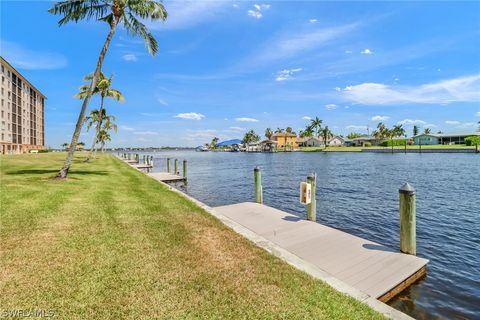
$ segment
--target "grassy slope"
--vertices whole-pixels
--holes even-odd
[[[335,291],[321,282],[313,279],[260,249],[230,230],[198,207],[154,181],[110,156],[104,156],[90,164],[84,164],[78,156],[67,181],[55,181],[50,179],[61,165],[64,154],[37,154],[1,157],[0,311],[20,308],[54,310],[58,318],[65,319],[175,318],[296,319],[373,319],[382,317],[366,306]]]

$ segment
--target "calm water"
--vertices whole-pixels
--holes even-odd
[[[309,173],[316,172],[318,177],[317,214],[318,222],[394,248],[399,248],[398,188],[405,182],[410,182],[417,189],[417,251],[419,256],[429,259],[427,276],[390,302],[392,306],[419,319],[480,319],[480,156],[473,154],[383,154],[343,153],[280,153],[276,154],[244,153],[199,153],[191,151],[155,152],[155,171],[165,171],[167,157],[189,160],[189,178],[188,193],[210,206],[215,206],[254,200],[253,179],[253,167],[258,166],[262,168],[265,204],[304,217],[306,210],[298,201],[299,183],[305,180]]]

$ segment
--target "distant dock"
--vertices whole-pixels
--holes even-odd
[[[212,208],[214,211],[230,219],[296,256],[304,261],[317,267],[325,272],[325,276],[337,279],[369,296],[384,302],[388,301],[401,291],[409,286],[425,274],[428,260],[412,255],[401,253],[384,246],[315,222],[304,220],[294,215],[260,204],[248,202]]]

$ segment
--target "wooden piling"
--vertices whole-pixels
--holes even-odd
[[[174,162],[174,174],[177,175],[178,173],[178,159],[175,159]]]
[[[261,171],[259,167],[257,165],[254,170],[254,174],[255,192],[256,202],[260,204],[264,203],[263,202],[263,191],[261,177]]]
[[[154,167],[153,166],[153,156],[150,156],[150,164],[149,162],[150,166]]]
[[[167,158],[166,162],[167,160],[167,172],[170,173],[170,158]]]
[[[405,183],[399,190],[399,200],[400,222],[400,251],[409,254],[416,255],[416,199],[415,190],[409,183]]]
[[[317,174],[313,173],[307,177],[307,183],[310,184],[311,188],[311,201],[307,206],[307,220],[314,221],[316,221],[316,175]]]
[[[183,160],[183,176],[185,179],[186,181],[187,177],[187,160]]]

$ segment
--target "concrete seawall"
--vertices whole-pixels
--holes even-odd
[[[475,153],[476,151],[475,149],[471,148],[453,148],[449,149],[437,148],[425,148],[421,149],[393,149],[393,153]],[[362,149],[362,152],[377,153],[392,153],[392,149],[387,148],[383,149],[373,149],[367,148],[369,149]]]

